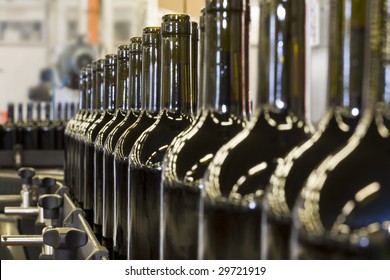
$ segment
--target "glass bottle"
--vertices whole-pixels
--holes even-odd
[[[89,109],[90,113],[87,119],[81,126],[77,143],[79,151],[78,166],[80,165],[78,178],[85,216],[90,225],[93,226],[94,212],[93,210],[94,196],[93,190],[86,189],[84,168],[85,164],[85,139],[87,132],[93,124],[96,121],[100,118],[104,108],[104,98],[103,94],[104,80],[104,71],[105,59],[99,59],[92,63],[92,73],[91,77],[87,82],[87,92],[90,92]]]
[[[14,113],[14,104],[10,102],[7,106],[7,111],[8,117],[7,122],[3,125],[2,140],[2,148],[5,150],[13,150],[13,148],[17,141],[17,128],[15,124]]]
[[[183,14],[169,14],[164,16],[161,29],[162,39],[162,69],[161,78],[162,102],[163,108],[156,122],[144,132],[140,136],[135,143],[130,154],[129,165],[129,208],[129,249],[130,259],[159,259],[160,255],[159,237],[160,225],[160,205],[162,162],[167,148],[174,138],[191,124],[192,120],[191,83],[191,25],[190,16]]]
[[[51,120],[51,107],[50,103],[45,103],[44,106],[44,118],[39,122],[38,123],[38,144],[39,144],[38,148],[44,150],[54,150],[55,148],[55,129]]]
[[[64,157],[65,161],[64,180],[66,185],[72,188],[73,182],[72,184],[74,157],[74,151],[73,153],[74,145],[73,136],[75,128],[78,124],[83,118],[86,113],[85,107],[84,107],[86,95],[86,68],[83,67],[80,71],[79,78],[79,92],[80,90],[79,97],[79,109],[76,115],[68,121],[64,134],[65,147],[65,151]],[[70,104],[66,102],[66,111],[69,117],[70,113]]]
[[[367,64],[363,65],[366,70],[364,76],[364,90],[369,97],[368,105],[354,134],[344,146],[324,159],[309,176],[299,196],[293,211],[293,225],[291,237],[291,250],[292,258],[307,259],[390,259],[390,209],[389,205],[390,189],[390,177],[388,171],[390,167],[390,107],[388,70],[390,65],[390,38],[389,34],[390,12],[389,2],[385,0],[363,1],[355,1],[332,1],[333,5],[339,5],[346,15],[350,15],[352,25],[358,25],[362,31],[368,25],[368,36],[365,40],[369,45],[370,50],[366,52]]]
[[[161,47],[161,42],[160,27],[145,27],[143,30],[143,37],[141,43],[136,37],[131,45],[130,61],[131,59],[130,84],[130,97],[135,96],[142,96],[141,108],[137,108],[131,109],[130,114],[137,118],[133,125],[127,128],[118,140],[114,153],[114,228],[113,235],[115,259],[128,259],[128,179],[129,157],[130,151],[138,137],[150,126],[155,122],[161,107],[160,102],[160,83],[161,63],[160,59]],[[140,52],[141,48],[140,44],[142,44],[142,64]],[[133,100],[132,104],[136,105],[138,103]]]
[[[23,149],[26,150],[34,150],[38,149],[38,132],[37,128],[36,123],[33,118],[33,104],[28,102],[27,107],[27,118],[23,126],[22,132],[22,136],[23,142],[22,141]]]
[[[218,151],[208,168],[202,186],[204,191],[200,209],[199,230],[200,234],[199,257],[203,259],[259,259],[261,254],[260,238],[261,234],[261,208],[265,189],[274,170],[278,159],[309,136],[310,128],[305,119],[305,0],[291,1],[282,0],[270,1],[265,0],[260,2],[259,73],[259,85],[256,110],[254,115],[244,130],[225,145]]]
[[[116,114],[115,119],[107,129],[108,134],[103,149],[103,160],[102,193],[102,201],[100,201],[102,210],[102,226],[103,242],[113,256],[113,236],[114,204],[114,190],[113,183],[114,179],[113,174],[113,157],[114,159],[113,151],[118,139],[128,127],[132,125],[136,120],[138,116],[133,113],[129,113],[129,106],[138,105],[130,104],[129,91],[129,84],[131,73],[129,69],[130,64],[129,53],[129,45],[120,45],[118,49],[117,83]],[[136,62],[132,61],[132,66]],[[119,121],[120,121],[116,126],[114,125]]]
[[[89,126],[84,137],[84,168],[80,168],[84,171],[84,185],[82,186],[83,192],[87,196],[93,195],[93,202],[92,209],[86,209],[89,210],[93,210],[94,224],[94,231],[98,238],[100,238],[102,233],[101,226],[101,217],[102,219],[101,209],[96,209],[96,200],[102,200],[102,193],[97,193],[95,186],[95,176],[94,171],[95,161],[94,156],[95,152],[95,143],[97,136],[100,131],[113,117],[115,113],[116,76],[117,56],[116,54],[107,54],[105,57],[103,79],[103,87],[99,90],[101,95],[100,104],[102,104],[101,110],[103,110],[100,117]],[[97,86],[98,88],[101,82],[97,79]],[[96,78],[100,78],[99,74]]]
[[[205,100],[204,109],[195,122],[195,125],[182,134],[179,139],[175,139],[168,148],[163,167],[163,178],[162,193],[163,191],[161,238],[163,259],[197,259],[198,223],[198,217],[200,194],[198,186],[204,175],[205,170],[219,148],[243,129],[247,120],[248,108],[247,100],[248,96],[245,84],[246,79],[247,49],[243,39],[248,31],[245,21],[246,13],[246,1],[227,1],[224,6],[219,0],[207,1],[206,8],[206,19],[207,25],[205,48],[204,96]]]
[[[280,160],[274,173],[271,178],[263,208],[264,212],[262,242],[266,259],[288,259],[290,255],[289,247],[292,219],[292,210],[297,197],[305,181],[311,172],[323,159],[342,145],[345,145],[354,132],[360,118],[362,107],[362,97],[364,70],[364,49],[366,48],[365,39],[364,18],[361,22],[362,13],[347,13],[349,3],[343,1],[333,1],[330,10],[332,14],[329,31],[329,50],[328,109],[322,118],[315,134],[309,139],[289,152],[284,159]],[[364,1],[354,1],[352,10],[359,6],[364,7]]]

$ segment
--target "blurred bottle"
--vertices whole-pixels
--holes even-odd
[[[204,103],[202,112],[195,121],[194,125],[175,139],[168,148],[163,167],[162,245],[163,251],[161,256],[165,259],[197,259],[198,223],[198,217],[200,193],[198,186],[204,175],[205,170],[219,148],[244,128],[248,114],[248,93],[246,85],[247,46],[244,39],[248,31],[247,18],[247,0],[227,1],[223,6],[219,0],[207,1],[206,10],[206,27],[204,89]]]
[[[129,182],[130,198],[129,220],[130,238],[129,242],[130,252],[130,259],[159,259],[160,255],[159,237],[160,223],[161,167],[164,155],[168,146],[174,138],[191,124],[192,120],[191,83],[191,25],[190,16],[183,14],[171,14],[163,16],[161,32],[162,36],[162,69],[161,80],[162,84],[163,108],[156,122],[144,132],[141,135],[135,143],[130,154]]]
[[[24,122],[23,113],[23,103],[19,103],[18,106],[18,110],[17,112],[18,118],[15,124],[17,131],[17,138],[16,143],[18,144],[22,144],[23,141],[22,136],[22,130]]]
[[[33,104],[28,102],[27,107],[27,118],[23,126],[22,131],[22,141],[23,149],[28,150],[34,150],[38,149],[38,131],[36,123],[34,120],[33,115]]]
[[[14,114],[14,104],[10,102],[7,106],[7,114],[8,116],[7,121],[2,127],[2,132],[0,135],[2,139],[1,140],[2,145],[1,148],[5,150],[13,150],[14,145],[17,143],[17,127],[15,123]]]
[[[203,183],[204,189],[204,201],[201,208],[200,229],[200,258],[209,259],[259,259],[261,254],[260,238],[261,234],[261,208],[265,189],[280,157],[284,156],[287,152],[309,136],[310,129],[305,117],[305,1],[278,0],[274,1],[260,1],[259,76],[259,84],[256,111],[245,129],[220,149],[208,167]]]
[[[335,11],[346,20],[350,22],[353,32],[363,32],[369,28],[369,36],[361,40],[365,43],[369,43],[370,49],[366,52],[367,62],[364,66],[364,90],[369,98],[368,106],[354,134],[343,147],[323,160],[319,166],[310,174],[296,203],[293,213],[293,225],[291,243],[291,250],[292,258],[307,259],[390,259],[390,206],[389,202],[390,192],[390,177],[389,173],[390,163],[390,107],[388,70],[390,66],[390,35],[389,31],[390,15],[389,0],[356,1],[331,1]],[[352,46],[356,46],[360,41],[355,42],[351,41]]]
[[[297,197],[306,179],[315,167],[339,146],[344,145],[354,132],[360,118],[362,107],[362,97],[364,70],[364,49],[366,48],[365,39],[364,19],[360,13],[347,14],[346,2],[340,1],[333,1],[330,10],[332,14],[329,31],[330,49],[329,63],[328,110],[321,120],[317,131],[311,138],[291,151],[284,159],[280,160],[274,174],[272,175],[264,206],[265,215],[263,221],[264,233],[262,242],[266,255],[262,258],[271,259],[288,259],[290,255],[289,247],[292,219],[292,210]],[[353,11],[359,5],[365,8],[364,1],[355,1],[352,7]]]
[[[39,117],[37,125],[38,127],[38,148],[42,150],[54,150],[55,148],[55,128],[52,121],[51,120],[51,107],[50,103],[45,103],[44,106],[43,118]],[[41,108],[41,104],[40,103],[36,106],[40,106],[37,108]],[[40,109],[37,111],[39,112],[41,110]]]
[[[159,112],[161,107],[160,101],[161,99],[160,95],[161,51],[161,42],[160,27],[145,27],[143,31],[143,37],[141,42],[138,37],[134,38],[130,46],[130,91],[131,107],[129,113],[136,121],[124,131],[118,140],[114,153],[114,188],[113,192],[114,196],[114,229],[113,233],[115,258],[120,259],[125,259],[129,257],[128,250],[128,181],[129,155],[134,143],[143,132],[156,121]],[[142,97],[141,107],[136,107],[139,103],[135,101]]]
[[[62,103],[58,103],[57,106],[56,114],[56,118],[54,122],[53,121],[53,126],[55,129],[55,149],[58,150],[63,150],[64,148],[64,131],[67,124],[67,122],[64,115]]]

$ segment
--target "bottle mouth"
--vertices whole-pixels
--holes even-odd
[[[130,40],[130,53],[138,53],[142,52],[142,37],[132,37]]]
[[[187,14],[167,14],[162,17],[162,24],[161,28],[162,32],[162,36],[173,35],[191,35],[192,32],[190,16]]]
[[[231,11],[242,12],[246,11],[249,3],[249,0],[206,0],[206,8],[205,6],[206,13],[212,12],[225,11]]]
[[[105,60],[106,59],[98,59],[97,62],[97,71],[102,71],[104,70]]]
[[[128,58],[129,49],[129,45],[119,45],[118,48],[118,55],[117,53],[118,59]]]
[[[160,27],[156,27],[152,26],[154,27],[145,27],[143,30],[143,45],[145,46],[153,44],[159,44],[161,40],[161,29]]]
[[[105,57],[105,66],[112,66],[116,64],[117,60],[117,55],[115,54],[107,54]]]

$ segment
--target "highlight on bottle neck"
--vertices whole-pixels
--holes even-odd
[[[128,110],[129,108],[129,63],[130,65],[129,56],[129,45],[119,45],[118,48],[118,52],[117,57],[118,55],[117,78],[117,93],[116,108],[119,109]]]
[[[107,108],[107,104],[105,100],[104,80],[105,59],[98,59],[97,61],[96,80],[96,90],[95,94],[96,98],[96,108],[100,110],[101,111],[105,110]]]
[[[191,90],[191,25],[190,16],[185,14],[170,14],[163,16],[161,29],[162,37],[162,51],[161,90],[163,98],[162,103],[163,107],[177,114],[183,113],[192,114]]]
[[[86,103],[85,102],[87,91],[86,77],[87,75],[86,68],[84,67],[80,70],[79,81],[79,92],[80,90],[79,99],[79,110],[84,110],[85,108]]]
[[[305,0],[277,0],[273,1],[265,0],[260,0],[260,20],[259,51],[258,95],[257,107],[260,104],[266,104],[275,110],[282,111],[292,112],[299,117],[305,118],[305,99],[306,61],[305,54],[306,46],[305,37],[306,23]]]
[[[142,108],[142,49],[142,37],[134,37],[130,39],[130,66],[129,70],[130,82],[130,102],[129,106],[136,111],[140,111]]]
[[[92,64],[88,64],[86,68],[86,94],[84,104],[84,108],[85,110],[89,110],[91,107],[91,97],[93,93],[92,74],[93,71],[92,66],[93,68]]]
[[[199,73],[198,78],[199,76],[198,93],[198,98],[197,102],[198,106],[197,110],[199,111],[203,109],[204,103],[204,86],[203,88],[204,82],[204,68],[205,46],[205,36],[206,20],[205,15],[206,17],[206,11],[204,7],[201,11],[201,13],[199,21],[200,43],[199,48]]]
[[[92,62],[92,66],[91,81],[91,87],[90,102],[90,107],[86,108],[91,111],[96,109],[100,109],[97,106],[97,99],[98,99],[96,95],[96,84],[97,66],[97,62],[96,60]]]
[[[193,106],[192,111],[196,114],[198,110],[198,80],[199,82],[198,75],[198,52],[199,36],[199,32],[198,23],[193,21],[192,24],[192,37],[191,56],[192,62],[191,60],[192,66],[192,78],[191,76],[192,82],[192,102]]]
[[[160,90],[161,84],[161,27],[145,27],[143,30],[143,39],[142,55],[143,59],[142,70],[142,108],[150,112],[154,113],[158,113],[161,109],[161,92]]]
[[[234,0],[206,0],[206,31],[204,67],[203,86],[205,102],[205,109],[209,108],[223,114],[232,114],[244,117],[248,114],[248,93],[246,84],[248,72],[248,58],[245,40],[249,31],[246,22],[246,0],[232,1]]]
[[[105,102],[107,110],[111,111],[116,109],[116,81],[117,55],[115,54],[108,54],[105,56],[104,75],[104,90]]]
[[[363,83],[364,77],[364,55],[367,44],[365,44],[366,36],[367,0],[332,0],[330,7],[329,50],[329,76],[329,106],[339,106],[347,109],[352,115],[357,116],[362,108]]]

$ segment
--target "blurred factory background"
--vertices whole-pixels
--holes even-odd
[[[151,25],[160,25],[162,14],[177,12],[189,13],[194,21],[199,21],[200,9],[204,7],[205,0],[0,0],[0,123],[5,122],[7,103],[26,103],[30,101],[52,101],[54,109],[57,102],[78,102],[78,73],[81,66],[106,53],[115,51],[117,45],[129,42],[131,37],[140,35],[144,26]],[[311,121],[315,123],[322,114],[325,107],[327,43],[322,38],[321,34],[327,35],[325,17],[326,13],[319,11],[328,8],[324,0],[309,0],[310,20],[313,24],[308,25],[308,37],[312,47],[309,51],[308,68],[310,74],[307,83],[311,93],[307,102]],[[257,89],[257,64],[259,15],[258,0],[251,0],[250,63],[250,96],[254,96]]]

